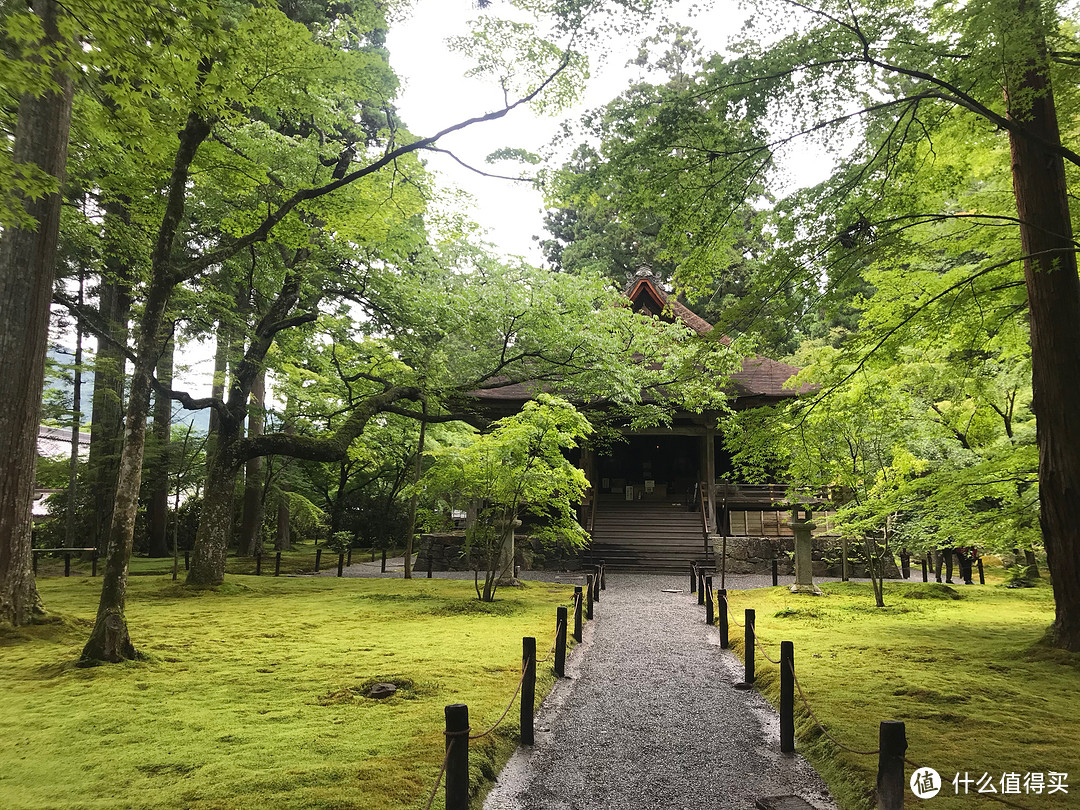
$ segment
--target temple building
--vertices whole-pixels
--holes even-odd
[[[607,567],[655,571],[684,571],[688,561],[711,557],[713,541],[718,537],[747,538],[747,543],[732,542],[748,559],[734,565],[750,571],[762,568],[758,559],[776,554],[777,539],[791,536],[783,484],[748,486],[735,483],[731,462],[716,429],[719,413],[677,411],[667,426],[639,430],[623,429],[625,440],[601,452],[588,445],[581,448],[578,461],[593,486],[580,510],[581,523],[593,539],[585,560],[605,560]],[[799,369],[755,354],[742,359],[741,368],[724,382],[730,408],[743,409],[778,403],[802,393],[784,385]],[[704,336],[714,327],[668,294],[649,269],[639,269],[625,292],[634,309],[670,321],[678,321]],[[531,396],[530,387],[516,384],[473,393],[485,413],[497,417],[518,411]]]

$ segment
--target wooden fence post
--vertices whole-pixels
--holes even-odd
[[[605,571],[606,565],[605,560],[601,559],[599,566],[600,590],[606,590],[606,580]]]
[[[697,589],[696,585],[697,583],[697,573],[695,565],[691,564],[690,569],[690,593],[695,593]]]
[[[321,547],[316,549],[315,571],[319,572],[321,568],[321,559],[322,551]]]
[[[346,566],[351,566],[351,559],[353,550],[351,545],[347,548]]]
[[[343,571],[345,556],[344,552],[339,552],[338,558],[337,573],[337,577],[343,577]]]
[[[256,567],[255,576],[261,576],[262,554],[256,554]]]
[[[575,586],[574,593],[574,601],[575,611],[573,637],[578,642],[582,642],[582,610],[583,594],[581,586]]]
[[[565,662],[567,638],[567,632],[568,610],[564,605],[557,608],[557,629],[555,645],[555,656],[554,667],[556,676],[562,678],[565,674]]]
[[[598,603],[600,601],[601,579],[602,579],[601,572],[601,567],[598,565],[593,565],[593,600]]]
[[[781,644],[780,671],[781,678],[780,685],[780,747],[782,752],[790,753],[795,751],[794,730],[794,667],[793,642],[784,640]]]
[[[521,737],[521,743],[525,745],[532,745],[534,741],[534,721],[536,662],[536,641],[534,637],[523,637],[523,656],[524,676],[521,688],[520,717]]]
[[[593,620],[594,608],[594,578],[592,574],[589,574],[585,576],[587,581],[586,592],[586,620]]]
[[[280,576],[280,571],[282,555],[282,551],[277,551],[275,555],[275,569],[274,576],[276,577]]]
[[[705,579],[705,587],[706,597],[705,601],[706,613],[706,623],[710,625],[714,624],[714,607],[712,591],[712,577],[708,575]]]
[[[925,584],[928,582],[928,570],[927,561],[925,555],[924,555],[921,561],[922,573],[922,580]]]
[[[727,592],[725,588],[718,591],[718,603],[720,638],[722,649],[728,649],[730,645],[729,638],[729,623],[727,605]]]
[[[756,611],[753,609],[745,609],[744,640],[744,654],[745,666],[744,683],[751,686],[755,681],[756,676],[755,669],[755,617]]]
[[[905,786],[904,771],[904,757],[907,747],[905,724],[900,721],[882,721],[879,727],[879,759],[877,779],[877,810],[903,810]]]
[[[703,606],[705,603],[705,590],[704,586],[705,582],[705,576],[703,570],[698,570],[698,577],[697,587],[698,593],[698,604]]]
[[[65,578],[70,576],[70,567],[71,557],[70,552],[64,552],[64,574]]]
[[[433,575],[433,561],[432,552],[429,546],[429,549],[427,559],[427,578],[431,579]]]
[[[772,585],[777,587],[778,583],[778,562],[776,558],[773,558],[771,564]]]
[[[445,707],[445,737],[446,755],[445,790],[445,810],[468,810],[469,798],[468,737],[469,725],[467,704],[452,704]]]
[[[979,577],[979,582],[981,585],[985,585],[985,578],[983,561],[980,556],[977,561],[977,565]]]
[[[95,548],[92,553],[92,577],[97,577],[97,571],[99,555],[98,550]],[[981,566],[980,568],[980,575],[981,573]]]
[[[381,563],[381,572],[384,573],[386,572],[386,568],[387,550],[382,548]]]

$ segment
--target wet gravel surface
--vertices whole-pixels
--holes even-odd
[[[801,757],[779,753],[778,718],[757,692],[735,690],[732,684],[741,680],[742,666],[731,652],[720,649],[718,631],[704,624],[704,610],[689,592],[686,576],[608,574],[595,622],[588,623],[584,640],[567,660],[567,678],[558,682],[537,715],[535,746],[518,748],[484,804],[485,810],[595,810],[637,808],[712,808],[718,810],[750,810],[759,797],[797,794],[822,810],[836,810],[819,777]],[[754,587],[771,584],[769,576],[728,577],[728,587]]]

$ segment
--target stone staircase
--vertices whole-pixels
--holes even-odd
[[[586,563],[594,564],[603,559],[608,570],[662,573],[682,573],[687,571],[691,561],[706,559],[700,513],[688,511],[686,507],[655,501],[630,501],[602,498],[597,505],[590,546],[583,556]]]

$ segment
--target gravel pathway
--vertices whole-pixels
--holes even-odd
[[[704,624],[704,614],[683,576],[608,574],[595,622],[588,623],[585,638],[567,661],[567,678],[559,681],[539,711],[535,746],[518,749],[485,802],[484,810],[625,810],[629,808],[709,808],[715,810],[751,810],[757,797],[798,794],[820,810],[836,810],[820,778],[801,757],[779,753],[778,718],[757,692],[735,691],[732,684],[741,680],[742,666],[732,653],[720,649],[718,632]],[[728,587],[771,584],[768,577],[746,579],[729,577]]]

